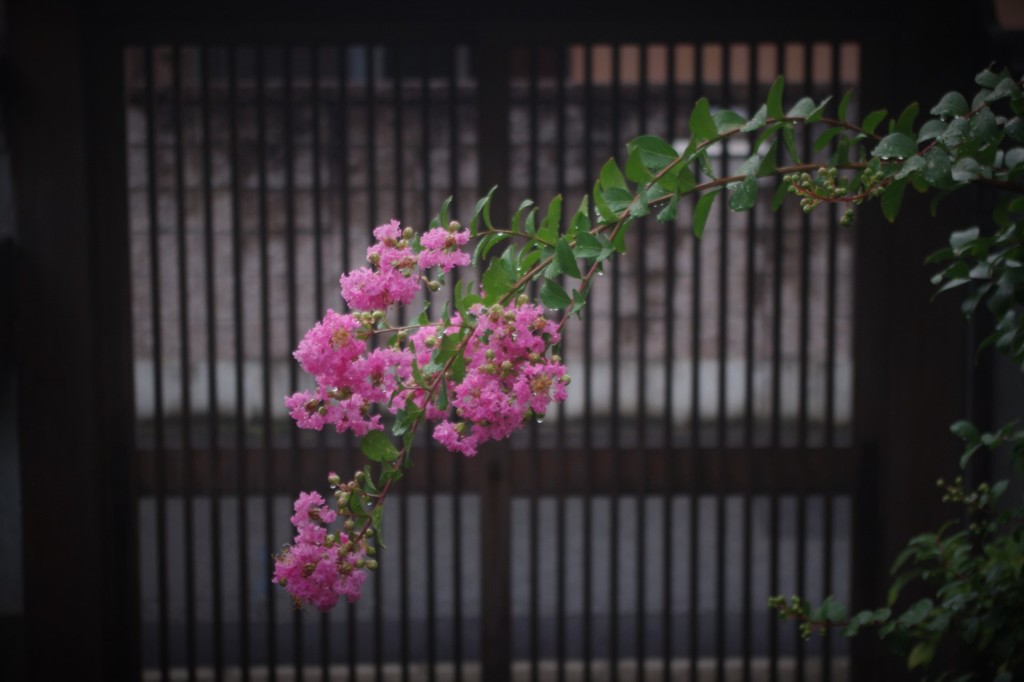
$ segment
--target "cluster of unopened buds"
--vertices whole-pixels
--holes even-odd
[[[889,183],[883,172],[866,169],[861,173],[860,181],[863,191],[850,195],[850,180],[840,175],[836,167],[819,167],[815,177],[806,172],[788,174],[783,176],[783,182],[788,185],[787,192],[800,196],[800,205],[804,212],[809,212],[823,203],[843,203],[846,208],[839,222],[845,226],[852,224],[854,217],[853,207],[862,204],[866,199],[879,197]]]
[[[823,634],[827,629],[827,623],[809,620],[810,608],[809,602],[794,594],[789,601],[782,594],[769,597],[769,607],[777,611],[780,619],[784,621],[793,620],[798,621],[799,633],[803,639],[808,639],[815,634]]]
[[[474,304],[441,320],[394,326],[388,319],[388,309],[411,303],[422,290],[425,299],[440,289],[445,273],[470,263],[470,256],[461,249],[471,237],[457,222],[431,229],[421,235],[393,220],[374,229],[375,243],[367,249],[368,266],[345,274],[340,279],[341,293],[352,313],[330,311],[306,334],[293,355],[316,383],[315,388],[293,394],[284,402],[300,428],[320,430],[327,425],[362,437],[385,428],[384,420],[413,412],[418,415],[412,428],[433,422],[432,438],[449,450],[473,457],[482,443],[506,438],[530,419],[542,419],[551,403],[565,400],[569,377],[559,356],[552,352],[560,338],[558,325],[524,295],[484,306],[482,291]],[[344,586],[353,584],[353,576],[376,566],[372,549],[363,542],[372,535],[367,508],[380,506],[364,471],[345,484],[332,480],[340,515],[347,515],[342,533],[311,532],[312,524],[333,522],[335,514],[314,505],[308,519],[295,510],[303,526],[295,542],[278,556],[275,580],[287,588],[297,603],[312,603],[322,609],[341,593],[352,595],[352,591],[326,579],[321,566],[332,562]],[[321,593],[311,588],[311,580],[320,586]],[[354,531],[359,542],[348,542]]]

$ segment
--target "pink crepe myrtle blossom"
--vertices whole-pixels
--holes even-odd
[[[312,604],[322,611],[327,611],[335,605],[341,596],[347,597],[350,602],[357,600],[366,572],[357,566],[363,557],[363,551],[342,552],[349,539],[343,532],[331,537],[327,531],[327,526],[336,520],[336,514],[326,506],[325,501],[317,492],[301,493],[293,505],[294,513],[290,520],[297,531],[293,545],[287,546],[275,557],[274,582],[283,586],[288,590],[297,606]]]
[[[434,267],[440,268],[443,272],[447,272],[454,268],[469,265],[471,259],[469,254],[460,250],[467,243],[470,235],[467,230],[454,229],[448,228],[438,227],[428,230],[420,239],[420,244],[423,250],[419,253],[419,267],[424,270]]]

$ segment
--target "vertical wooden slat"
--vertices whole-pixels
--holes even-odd
[[[147,193],[149,224],[149,248],[151,325],[153,335],[154,449],[156,453],[157,486],[155,495],[156,521],[158,608],[158,657],[162,680],[169,680],[169,613],[167,551],[167,527],[165,483],[166,459],[164,422],[162,352],[163,354],[160,296],[159,222],[158,203],[159,185],[158,181],[156,132],[157,104],[154,83],[154,73],[153,46],[147,45],[144,49],[148,176]]]
[[[318,317],[324,313],[324,294],[323,290],[324,272],[324,232],[322,202],[322,162],[321,107],[322,85],[320,68],[321,50],[320,45],[310,47],[309,102],[311,116],[312,208],[313,250],[313,277],[314,313]],[[332,662],[331,639],[331,622],[327,613],[322,613],[319,619],[319,636],[321,679],[326,682],[330,679],[330,667]],[[329,458],[326,452],[327,439],[324,431],[317,434],[317,444],[321,451],[321,470],[326,473],[333,470],[336,465]],[[337,266],[332,261],[332,267]]]
[[[783,224],[781,212],[775,212],[772,225],[773,235],[772,300],[772,366],[771,389],[770,444],[774,449],[781,446],[781,377],[782,354],[781,345],[782,311]],[[778,494],[774,493],[770,495],[770,538],[769,589],[772,594],[779,593],[779,501]],[[778,621],[773,614],[768,614],[769,622],[769,658],[771,682],[778,680],[778,663],[779,647],[778,642],[779,628]],[[784,51],[782,44],[774,44],[777,53],[776,72],[781,74],[784,69],[783,55]]]
[[[756,236],[757,232],[755,211],[751,210],[746,216],[746,279],[744,331],[745,337],[745,348],[743,444],[748,454],[746,460],[749,467],[754,465],[754,375],[755,357],[754,333]],[[751,682],[753,647],[752,601],[753,597],[753,569],[752,562],[753,524],[752,495],[746,492],[743,497],[743,573],[742,606],[743,656],[742,669],[744,682]],[[757,110],[759,98],[757,67],[757,43],[750,43],[748,65],[748,111],[753,112]],[[754,136],[748,136],[748,140],[752,146]]]
[[[691,680],[697,680],[700,651],[699,584],[700,569],[699,556],[700,509],[699,498],[703,481],[703,454],[701,450],[702,436],[700,405],[701,384],[700,378],[701,334],[702,317],[700,304],[702,297],[702,273],[701,242],[694,240],[691,263],[692,275],[691,335],[690,342],[691,372],[690,456],[693,461],[695,479],[689,487],[689,630],[689,672]],[[699,43],[694,46],[695,59],[694,68],[694,99],[704,95],[703,58],[704,45]],[[692,206],[696,206],[697,197],[693,196]]]
[[[450,46],[448,54],[449,73],[448,84],[448,108],[449,166],[447,176],[450,188],[459,188],[459,138],[460,122],[458,98],[458,47]],[[454,581],[455,586],[453,605],[454,617],[453,622],[454,638],[453,655],[455,662],[455,682],[462,682],[464,669],[464,659],[463,640],[464,634],[462,585],[464,551],[462,533],[455,529],[453,546],[453,560],[455,568]],[[453,518],[462,519],[463,459],[456,457],[453,462]],[[429,194],[430,186],[425,175],[425,191]],[[452,211],[457,210],[458,202],[453,200]]]
[[[231,46],[228,55],[228,75],[229,113],[233,122],[230,126],[232,275],[234,312],[234,381],[236,401],[235,408],[235,445],[237,469],[237,535],[239,564],[239,654],[242,678],[245,682],[249,679],[251,660],[250,656],[249,591],[248,569],[245,559],[248,555],[249,528],[246,501],[248,494],[248,450],[245,411],[246,386],[244,368],[245,361],[243,281],[243,246],[241,208],[242,174],[238,134],[240,111],[238,99],[238,48]]]
[[[301,333],[298,327],[298,300],[297,281],[298,271],[296,247],[295,186],[294,112],[293,59],[294,48],[290,45],[283,47],[282,66],[283,89],[281,106],[283,144],[285,223],[286,291],[287,299],[288,349],[295,349],[298,345],[298,337]],[[293,664],[296,678],[301,680],[304,658],[304,644],[302,612],[298,609],[292,609]],[[299,491],[303,485],[300,473],[299,429],[289,424],[288,432],[291,451],[289,470],[293,490]],[[288,362],[288,390],[290,394],[298,391],[298,362]]]
[[[264,487],[263,501],[264,541],[267,548],[275,547],[273,532],[274,513],[271,483],[274,478],[272,451],[272,421],[270,323],[269,199],[268,195],[267,140],[266,47],[260,44],[256,48],[256,96],[258,183],[258,221],[260,277],[259,297],[260,333],[262,435]],[[276,680],[277,658],[277,631],[276,594],[267,593],[266,650],[266,663],[270,680]]]
[[[511,678],[511,655],[509,629],[511,619],[510,606],[511,582],[509,549],[510,515],[510,493],[507,469],[508,445],[503,443],[492,447],[479,464],[486,467],[485,484],[482,493],[482,630],[482,673],[484,679],[500,682]],[[499,188],[492,202],[492,214],[504,217],[508,212],[508,194],[509,166],[508,144],[509,136],[508,111],[510,103],[509,90],[509,50],[502,38],[505,34],[499,25],[486,32],[487,39],[477,46],[474,56],[479,73],[488,75],[478,80],[477,100],[479,128],[480,195],[496,184]]]
[[[674,515],[673,510],[673,488],[677,479],[677,459],[670,456],[667,466],[668,485],[662,502],[663,544],[662,588],[663,602],[661,623],[663,643],[662,651],[663,681],[670,682],[672,675],[672,662],[674,655],[673,603],[675,591],[673,548]],[[665,329],[665,377],[674,376],[675,343],[676,243],[677,220],[665,224],[664,230],[665,248],[665,302],[664,307]],[[676,94],[676,44],[668,43],[666,47],[666,120],[665,133],[668,140],[674,139],[676,132],[677,99]],[[672,381],[665,381],[663,395],[662,446],[667,449],[671,447],[675,426]]]
[[[210,109],[210,49],[204,45],[199,48],[201,120],[202,139],[201,143],[203,190],[204,260],[207,340],[206,346],[208,397],[207,419],[209,458],[207,469],[211,487],[209,492],[211,541],[209,549],[211,555],[213,664],[215,679],[223,679],[224,657],[224,641],[222,603],[222,540],[219,472],[221,457],[219,437],[219,413],[217,372],[216,323],[217,301],[214,280],[214,235],[211,122]]]
[[[728,204],[723,198],[720,202],[719,258],[718,267],[718,289],[715,293],[718,303],[718,319],[717,342],[718,346],[717,409],[716,444],[720,452],[727,446],[727,380],[726,369],[728,360],[729,236],[731,226]],[[725,492],[720,489],[715,492],[715,562],[716,568],[715,621],[715,659],[716,679],[720,682],[724,679],[725,665],[726,627],[725,622],[726,608],[725,593],[726,537]],[[719,93],[722,107],[727,109],[731,106],[732,88],[730,73],[730,43],[722,43],[722,72]],[[721,145],[721,176],[729,176],[729,143]]]
[[[620,649],[619,633],[620,541],[620,496],[617,483],[621,472],[621,381],[621,332],[623,324],[621,317],[622,260],[612,264],[611,300],[610,304],[612,321],[610,354],[611,358],[610,396],[611,403],[610,442],[613,453],[613,482],[610,495],[609,527],[609,645],[608,658],[610,678],[613,682],[618,680]],[[614,158],[619,154],[621,104],[621,45],[613,42],[611,49],[610,134],[610,147],[607,152]]]
[[[594,471],[592,454],[594,449],[592,429],[584,429],[584,451],[586,455],[585,480],[584,484],[583,535],[583,662],[585,679],[590,679],[592,668],[593,638],[593,611],[592,607],[593,587],[593,548],[592,529],[593,503],[592,494]],[[592,144],[594,123],[593,118],[593,54],[594,46],[588,43],[584,47],[584,87],[583,100],[584,104],[583,161],[584,177],[592,178],[594,169]],[[593,411],[594,389],[593,372],[587,371],[584,376],[583,396],[584,404],[584,424],[593,424]],[[583,338],[584,362],[587,368],[593,367],[593,316],[587,314],[583,319],[584,334]]]
[[[639,459],[641,490],[636,497],[636,519],[635,532],[638,557],[647,557],[645,508],[649,483],[647,440],[647,412],[646,407],[647,385],[647,302],[648,291],[644,276],[648,267],[647,259],[648,233],[651,228],[650,221],[644,219],[638,227],[637,242],[637,266],[634,275],[638,298],[637,314],[640,321],[637,332],[637,425],[637,447]],[[646,562],[640,561],[637,567],[635,591],[635,650],[638,680],[646,680],[645,659],[647,651],[646,606]],[[639,132],[647,133],[648,72],[648,44],[642,42],[639,47],[639,81],[638,102]]]
[[[556,501],[556,576],[557,584],[556,629],[557,682],[565,682],[567,652],[566,555],[568,550],[567,543],[566,495],[558,495]],[[565,91],[567,46],[556,46],[555,100],[556,132],[556,191],[564,197],[567,191],[566,178],[566,96]],[[558,405],[558,420],[556,428],[556,446],[561,455],[559,471],[559,487],[564,490],[567,486],[569,473],[566,449],[566,408],[564,401]],[[569,329],[564,329],[562,336],[562,346],[566,348]]]
[[[801,462],[807,463],[808,431],[810,304],[811,217],[807,212],[801,215],[800,236],[800,287],[798,356],[799,370],[798,387],[797,448]],[[798,594],[807,594],[807,580],[808,490],[802,484],[797,496],[797,536],[796,581]],[[812,44],[803,43],[800,52],[803,59],[804,92],[810,93],[812,88]],[[806,647],[803,637],[796,640],[796,678],[802,682],[806,675]],[[804,127],[802,137],[800,151],[804,158],[809,158],[811,147],[810,128]]]
[[[529,498],[529,535],[530,555],[529,576],[530,586],[529,623],[530,679],[534,682],[539,681],[540,639],[539,625],[540,595],[539,542],[539,496],[536,489],[539,485],[540,456],[539,451],[539,425],[534,419],[528,425],[532,464],[534,472],[533,479],[534,489]],[[534,44],[527,47],[528,59],[528,93],[527,106],[529,121],[528,137],[529,189],[529,196],[538,202],[539,129],[538,94],[538,47]],[[537,287],[533,285],[531,290],[535,291]]]

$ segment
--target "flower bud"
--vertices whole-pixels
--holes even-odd
[[[412,239],[415,233],[413,228],[407,226],[403,229],[402,236],[406,240]]]
[[[451,232],[455,232],[461,229],[461,224],[455,220],[450,221],[447,229]]]

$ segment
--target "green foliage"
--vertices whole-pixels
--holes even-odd
[[[965,293],[963,312],[970,317],[984,304],[995,324],[985,342],[1024,366],[1024,113],[1021,83],[1005,73],[987,70],[977,75],[978,92],[970,99],[958,92],[948,92],[919,124],[921,109],[913,103],[893,118],[885,109],[869,113],[858,123],[846,120],[852,94],[842,96],[834,117],[828,115],[831,102],[802,98],[785,109],[783,78],[774,80],[764,104],[749,118],[729,110],[714,111],[705,98],[695,104],[689,118],[689,142],[681,152],[659,137],[645,135],[628,142],[624,167],[611,158],[602,167],[591,194],[567,220],[558,196],[543,210],[531,200],[521,202],[506,225],[497,225],[490,214],[494,190],[476,203],[468,228],[476,244],[471,263],[483,271],[479,287],[456,285],[453,304],[463,320],[471,320],[473,304],[504,305],[535,287],[544,306],[563,318],[584,314],[591,281],[608,259],[626,250],[628,229],[641,219],[685,223],[699,239],[722,192],[731,211],[749,210],[758,202],[760,178],[781,177],[772,205],[775,209],[792,193],[806,212],[828,203],[845,209],[840,222],[850,224],[856,207],[876,199],[886,219],[896,222],[907,191],[933,194],[932,211],[949,192],[980,183],[1003,193],[989,223],[952,233],[947,246],[928,259],[937,293],[958,289]],[[815,606],[798,596],[769,601],[783,619],[797,621],[804,637],[839,626],[848,637],[873,629],[906,658],[908,669],[931,671],[950,642],[974,667],[955,679],[1009,679],[1024,666],[1024,509],[1020,500],[1007,502],[1005,481],[967,486],[961,479],[939,485],[945,500],[959,506],[957,517],[937,531],[913,538],[895,562],[887,606],[851,614],[831,596]],[[362,450],[380,468],[376,482],[369,467],[335,495],[366,528],[380,535],[383,498],[408,464],[413,435],[424,418],[423,410],[410,404],[397,411],[390,437],[374,430],[363,439]],[[449,404],[440,376],[461,376],[465,329],[439,338],[426,367],[413,366],[414,380],[442,410]],[[983,450],[1024,461],[1024,431],[1012,424],[987,434],[967,422],[957,422],[951,429],[965,444],[961,467]],[[720,177],[711,161],[710,148],[738,135],[751,139],[751,152],[736,176]],[[796,131],[808,130],[816,161],[802,159]],[[432,225],[448,225],[450,202],[445,202]],[[907,604],[901,596],[910,585],[924,597]]]
[[[887,118],[887,112],[869,113],[854,136],[835,126],[819,136],[819,149],[876,140],[868,156],[859,151],[836,160],[835,167],[820,169],[816,178],[806,172],[786,175],[792,193],[799,194],[806,211],[824,203],[843,203],[850,207],[878,197],[885,218],[895,222],[907,187],[934,194],[932,212],[949,192],[974,184],[985,184],[1001,192],[990,223],[952,232],[946,247],[931,255],[926,264],[942,268],[931,278],[937,294],[955,289],[965,292],[961,310],[969,318],[984,304],[994,325],[980,347],[993,346],[1024,369],[1024,325],[1021,314],[1024,295],[1024,150],[1020,147],[1024,106],[1020,82],[1005,73],[985,70],[975,78],[980,88],[969,103],[962,93],[948,92],[915,131],[918,108],[913,104],[889,124],[889,134],[877,140],[873,133]],[[816,607],[800,597],[773,597],[769,604],[786,620],[796,620],[804,637],[839,626],[848,637],[871,628],[905,658],[908,670],[934,671],[940,679],[1005,681],[1024,671],[1024,500],[1005,500],[1008,481],[982,482],[969,487],[960,476],[954,482],[938,481],[943,501],[957,505],[960,511],[937,531],[913,537],[894,562],[886,609],[865,610],[848,617],[829,597]],[[959,466],[965,470],[978,452],[989,451],[989,457],[1008,457],[1017,466],[1024,469],[1024,431],[1014,422],[987,434],[966,420],[953,423],[950,431],[965,443]],[[929,595],[907,604],[901,597],[912,584],[916,593]],[[842,168],[853,171],[849,181],[835,179]],[[943,654],[944,650],[957,652],[956,659]]]

